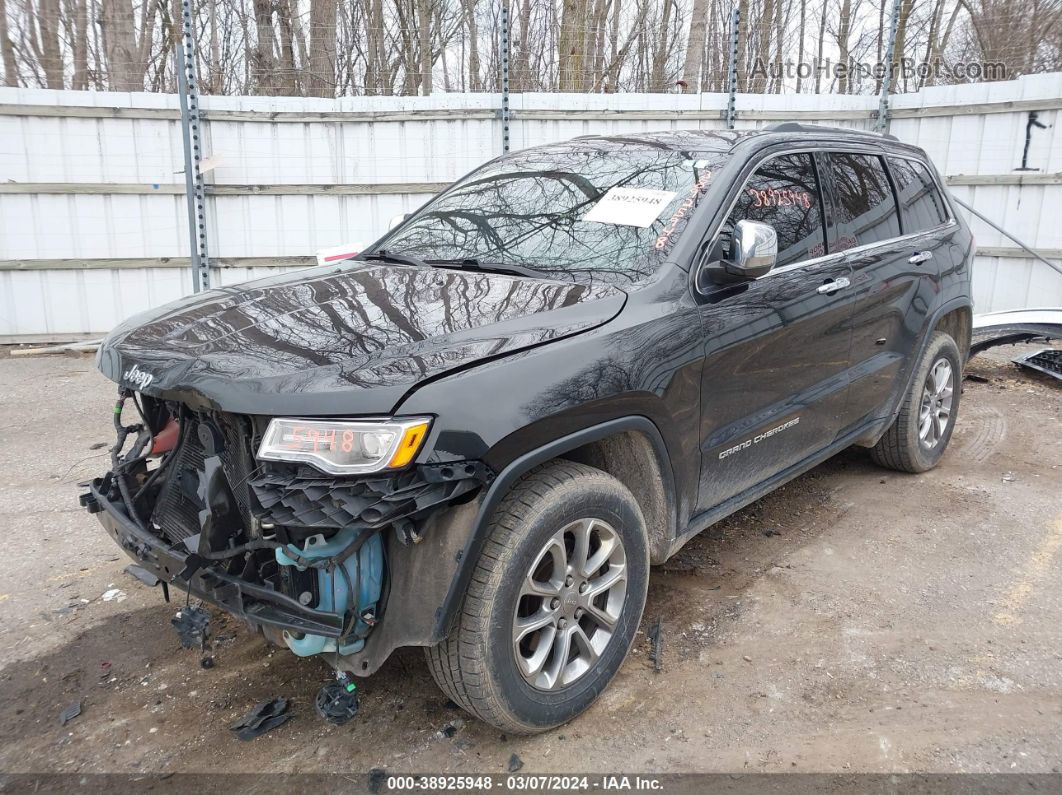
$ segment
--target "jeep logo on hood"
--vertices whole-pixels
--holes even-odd
[[[155,378],[155,375],[143,370],[139,369],[138,365],[133,365],[130,369],[126,370],[122,378],[141,391],[150,385]]]

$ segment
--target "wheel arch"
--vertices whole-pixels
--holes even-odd
[[[657,426],[645,416],[633,415],[618,418],[571,433],[527,452],[511,461],[497,476],[480,501],[477,513],[460,558],[459,568],[437,613],[435,636],[440,639],[448,635],[461,604],[478,557],[486,540],[491,516],[503,498],[518,480],[535,467],[554,459],[566,459],[596,467],[615,477],[632,492],[645,518],[651,563],[663,562],[676,531],[676,500],[674,475],[666,445]],[[649,477],[638,465],[650,467]]]
[[[872,447],[882,438],[898,415],[904,397],[907,393],[917,372],[917,364],[923,357],[934,332],[939,330],[949,334],[955,340],[960,352],[960,359],[965,364],[968,354],[972,336],[972,302],[969,296],[961,296],[943,303],[930,315],[923,327],[917,347],[908,361],[905,376],[898,382],[903,386],[893,395],[889,413],[864,436],[852,443],[864,447]]]
[[[963,303],[956,306],[947,305],[941,309],[945,310],[935,318],[936,321],[930,332],[935,331],[941,331],[950,335],[955,341],[960,353],[961,360],[964,364],[968,359],[972,336],[972,306],[968,303]],[[926,337],[927,341],[929,333]]]

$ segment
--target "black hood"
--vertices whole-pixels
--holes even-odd
[[[148,394],[208,405],[227,411],[256,414],[357,415],[389,413],[417,383],[480,362],[591,329],[615,317],[626,299],[618,288],[477,272],[370,263],[350,263],[336,267],[310,269],[195,295],[124,321],[103,343],[97,361],[102,372],[112,380]]]

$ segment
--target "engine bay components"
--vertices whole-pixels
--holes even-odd
[[[298,656],[310,656],[324,652],[355,653],[364,646],[364,640],[374,624],[383,585],[384,567],[383,541],[380,534],[344,529],[327,539],[321,534],[307,537],[301,548],[291,543],[275,551],[276,562],[283,567],[293,567],[298,573],[308,573],[316,580],[310,584],[315,587],[297,593],[299,602],[318,610],[351,616],[349,625],[339,639],[284,630],[283,637],[288,647]],[[305,561],[330,560],[334,565],[310,570]]]
[[[400,470],[361,475],[332,476],[306,463],[255,460],[267,419],[203,410],[122,390],[115,408],[116,445],[112,448],[112,471],[92,482],[81,500],[146,573],[245,619],[300,656],[357,654],[383,616],[388,577],[388,544],[412,544],[422,539],[427,520],[436,509],[469,496],[494,476],[482,462],[467,461],[441,465],[412,465]],[[185,648],[204,647],[209,631],[209,614],[202,607],[184,606],[172,621]],[[347,689],[327,700],[344,715],[357,709]],[[123,425],[123,410],[132,401],[140,422]]]

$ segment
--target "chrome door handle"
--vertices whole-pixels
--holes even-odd
[[[840,277],[840,278],[826,282],[817,288],[817,292],[820,294],[829,294],[841,289],[846,288],[850,286],[850,280],[846,277]]]
[[[917,252],[910,257],[908,263],[918,265],[930,260],[933,259],[933,252],[926,250],[928,251]]]

